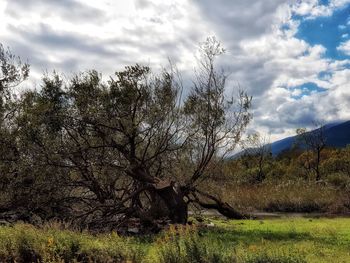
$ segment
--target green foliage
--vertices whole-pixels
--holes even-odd
[[[1,261],[34,262],[124,262],[128,260],[139,263],[144,256],[144,250],[137,242],[127,238],[122,238],[115,234],[96,236],[84,233],[78,233],[66,230],[51,228],[45,230],[35,228],[29,225],[24,225],[18,224],[12,228],[0,227],[0,234],[1,239],[0,246],[0,257]]]
[[[261,170],[265,171],[266,177],[264,180],[267,184],[276,185],[276,191],[279,185],[290,184],[296,183],[297,185],[304,184],[306,188],[309,185],[313,185],[311,181],[314,181],[315,175],[310,169],[315,164],[311,153],[307,151],[296,150],[294,149],[289,152],[285,152],[274,158],[269,158],[260,166],[258,160],[258,155],[244,155],[237,159],[228,161],[223,169],[225,177],[228,181],[234,182],[238,185],[254,185],[256,182],[256,174]],[[327,148],[322,150],[319,166],[319,172],[322,173],[322,180],[317,183],[324,187],[326,191],[334,186],[345,189],[347,187],[350,176],[350,148],[337,149]]]

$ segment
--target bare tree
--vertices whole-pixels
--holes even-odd
[[[261,182],[265,180],[266,176],[265,171],[265,167],[268,162],[271,158],[272,155],[270,142],[268,138],[256,132],[247,136],[247,139],[242,141],[241,145],[244,150],[243,157],[248,158],[248,162],[255,163],[257,168],[256,181]]]
[[[306,161],[306,168],[314,172],[315,174],[316,181],[320,181],[321,179],[320,162],[321,164],[321,154],[326,146],[326,142],[325,129],[324,125],[318,122],[314,122],[315,129],[311,131],[308,131],[304,128],[300,128],[296,130],[297,136],[297,140],[301,146],[301,147],[305,147],[307,151],[306,156],[307,160]]]

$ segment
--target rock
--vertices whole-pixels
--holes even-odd
[[[128,233],[137,234],[140,232],[139,229],[139,228],[134,227],[132,228],[128,228]]]
[[[40,216],[36,215],[37,214],[32,214],[30,217],[29,222],[34,225],[37,226],[39,226],[43,224],[43,221]]]

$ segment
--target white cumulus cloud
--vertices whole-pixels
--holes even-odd
[[[350,40],[343,42],[337,47],[337,50],[342,52],[347,55],[350,55]]]

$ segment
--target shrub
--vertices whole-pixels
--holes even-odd
[[[201,239],[197,231],[193,227],[187,226],[186,227],[180,226],[175,227],[171,227],[162,238],[158,240],[160,246],[158,256],[159,262],[176,263],[223,263],[228,262],[232,263],[236,262],[233,251],[225,251],[219,242],[209,242],[208,239]]]
[[[12,227],[0,227],[0,262],[49,262],[53,263],[58,262],[128,262],[140,262],[145,255],[144,250],[135,240],[127,237],[120,237],[115,234],[93,235],[85,233],[81,233],[65,230],[50,229],[46,228],[41,229],[29,225],[21,224],[17,224]]]

